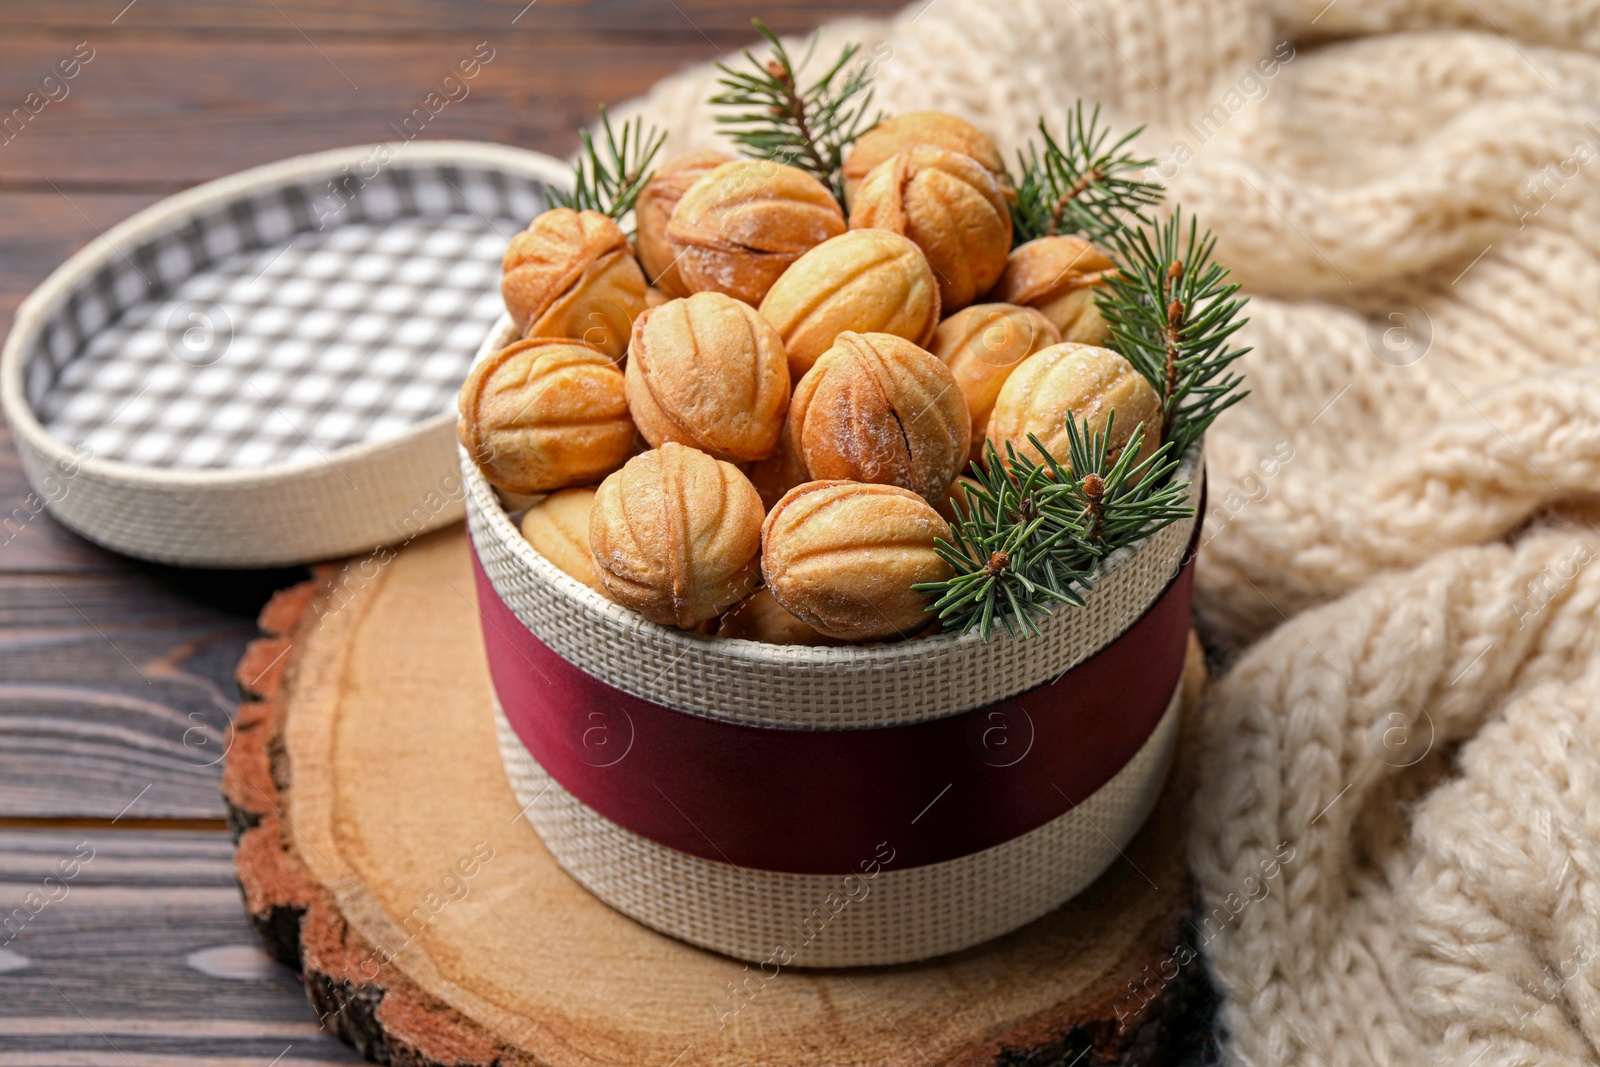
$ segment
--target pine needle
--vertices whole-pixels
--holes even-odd
[[[939,540],[935,549],[956,572],[949,580],[915,585],[913,589],[934,598],[929,609],[961,634],[975,628],[988,641],[997,623],[1012,637],[1037,635],[1041,618],[1053,614],[1057,605],[1082,606],[1097,563],[1111,553],[1195,513],[1187,502],[1189,484],[1171,479],[1177,465],[1172,444],[1164,444],[1142,463],[1137,458],[1144,441],[1142,424],[1113,461],[1108,444],[1116,412],[1111,412],[1104,432],[1091,432],[1086,419],[1081,426],[1068,416],[1069,462],[1062,465],[1033,434],[1029,440],[1045,461],[1037,464],[1008,445],[1003,461],[992,442],[986,444],[984,463],[971,466],[975,484],[967,486],[948,542]]]
[[[600,107],[604,144],[598,148],[588,129],[581,132],[584,148],[573,168],[574,179],[572,192],[550,189],[549,197],[557,206],[580,210],[593,210],[607,215],[620,223],[633,208],[640,192],[654,172],[648,168],[665,141],[665,135],[652,126],[646,131],[641,117],[623,126],[619,135],[610,122],[606,107]]]
[[[1043,236],[1078,233],[1093,241],[1122,226],[1125,219],[1162,200],[1164,187],[1135,177],[1153,164],[1153,160],[1137,159],[1123,149],[1143,130],[1142,125],[1108,144],[1111,132],[1099,124],[1100,108],[1097,104],[1086,119],[1083,101],[1079,100],[1067,116],[1064,138],[1059,142],[1050,134],[1042,117],[1037,124],[1043,148],[1031,142],[1018,158],[1021,175],[1016,184],[1017,197],[1012,209],[1016,245]]]
[[[1109,346],[1127,358],[1162,398],[1165,438],[1180,455],[1228,408],[1248,395],[1239,389],[1244,379],[1229,368],[1250,349],[1229,347],[1233,336],[1248,320],[1237,317],[1247,300],[1237,296],[1238,284],[1227,282],[1228,270],[1211,259],[1216,239],[1210,231],[1201,233],[1192,215],[1186,226],[1179,207],[1167,221],[1114,231],[1109,236],[1111,257],[1119,266],[1095,297],[1110,330]]]
[[[821,34],[814,35],[804,56],[796,63],[776,35],[762,20],[753,18],[753,25],[772,47],[772,56],[763,62],[748,50],[743,53],[751,69],[744,70],[719,62],[721,92],[709,102],[733,111],[716,117],[726,133],[746,155],[798,167],[819,179],[842,205],[845,192],[841,173],[845,148],[880,120],[882,114],[871,112],[871,65],[863,63],[848,73],[845,69],[859,52],[860,44],[849,44],[829,68],[806,88],[801,88],[801,72],[813,57]]]

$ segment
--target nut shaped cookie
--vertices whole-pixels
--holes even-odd
[[[635,318],[646,306],[646,280],[620,228],[608,217],[597,212],[557,208],[544,212],[512,240],[502,260],[502,293],[507,309],[525,337],[554,337],[580,340],[618,361],[622,360]]]
[[[639,261],[654,286],[671,298],[690,295],[677,270],[678,251],[667,236],[667,227],[677,203],[692,184],[711,170],[735,157],[719,151],[695,151],[672,156],[658,168],[640,192],[635,205],[636,230],[635,243]]]
[[[763,587],[730,609],[718,621],[714,636],[778,644],[801,645],[836,645],[842,643],[837,639],[827,637],[780,605],[769,590]]]
[[[1052,323],[1038,310],[1007,304],[982,304],[969,307],[945,319],[937,329],[929,351],[949,367],[966,400],[971,420],[971,441],[969,460],[978,461],[983,455],[990,415],[1001,388],[1016,366],[1033,353],[1060,342],[1060,335]]]
[[[771,455],[750,465],[747,474],[761,497],[764,507],[769,509],[791,489],[809,480],[810,476],[796,454],[789,435],[786,431],[781,434]]]
[[[788,353],[791,376],[798,381],[843,331],[894,334],[922,347],[930,341],[941,313],[938,283],[924,255],[909,238],[886,230],[861,228],[832,239],[804,254],[779,278],[760,305],[762,314],[777,329]]]
[[[917,583],[947,580],[954,571],[936,551],[935,539],[950,539],[949,527],[928,502],[916,494],[894,486],[822,479],[791,489],[768,515],[762,529],[762,567],[768,589],[783,608],[826,636],[852,641],[886,640],[919,632],[933,622],[929,597],[910,588]]]
[[[1001,187],[990,172],[966,155],[926,144],[914,145],[889,158],[869,172],[854,193],[849,220],[852,229],[877,228],[907,236],[924,254],[938,280],[942,310],[946,314],[967,306],[993,286],[1005,268],[1012,241],[1012,219]]]
[[[605,593],[594,567],[588,539],[589,517],[596,494],[596,488],[588,486],[561,490],[545,496],[528,508],[520,524],[521,534],[541,555],[560,570],[598,592]]]
[[[1063,466],[1069,466],[1069,439],[1065,421],[1070,413],[1081,426],[1086,419],[1090,432],[1104,432],[1110,414],[1116,411],[1107,450],[1113,462],[1130,440],[1137,425],[1144,430],[1138,461],[1144,461],[1160,446],[1163,427],[1160,400],[1154,389],[1123,356],[1104,348],[1064,341],[1030,356],[1017,367],[1002,387],[991,414],[988,432],[1002,456],[1008,442],[1020,454],[1038,462],[1043,458],[1027,438],[1033,433]]]
[[[537,338],[519,341],[483,360],[470,372],[459,394],[458,438],[490,484],[513,493],[530,494],[596,482],[628,459],[636,431],[627,409],[624,375],[608,357],[598,350],[567,339]]]
[[[965,518],[972,508],[972,503],[967,494],[979,488],[979,483],[969,475],[962,475],[951,484],[942,500],[935,502],[935,509],[947,522],[955,523]]]
[[[1003,273],[989,296],[991,300],[1033,307],[1042,312],[1059,330],[1063,340],[1098,346],[1110,335],[1095,300],[1095,291],[1116,268],[1112,260],[1089,242],[1078,236],[1048,236],[1034,239],[1012,250]]]
[[[794,451],[812,479],[844,479],[901,486],[932,501],[939,499],[967,461],[971,422],[963,396],[948,366],[905,339],[882,333],[859,334],[846,331],[799,382],[790,406],[788,430]]]
[[[989,171],[1010,199],[1012,195],[1003,157],[994,142],[972,124],[949,114],[933,111],[915,111],[890,116],[865,133],[853,143],[842,169],[847,199],[852,202],[856,188],[871,170],[891,157],[915,145],[931,145],[968,156]]]
[[[742,159],[720,164],[695,181],[678,201],[667,226],[667,237],[676,248],[678,276],[689,292],[719,291],[756,306],[779,276],[806,251],[846,230],[844,215],[828,189],[804,170],[770,161]]]
[[[647,310],[636,320],[625,375],[630,409],[642,435],[655,447],[669,441],[693,446],[716,457],[740,461],[760,460],[771,454],[781,433],[789,401],[790,379],[784,348],[776,332],[754,308],[722,293],[704,292]]]
[[[689,447],[670,442],[631,459],[601,484],[590,515],[589,542],[598,575],[610,597],[658,623],[688,629],[710,620],[751,593],[758,583],[762,508],[757,491],[736,467]]]

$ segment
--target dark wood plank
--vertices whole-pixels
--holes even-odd
[[[124,566],[118,557],[86,541],[56,522],[43,507],[44,501],[27,483],[8,427],[0,421],[0,574],[15,573],[113,572]]]
[[[346,145],[398,140],[406,135],[402,123],[480,43],[494,50],[493,57],[467,85],[468,95],[446,106],[428,122],[423,137],[500,141],[564,154],[576,146],[576,129],[596,118],[598,104],[633,97],[670,72],[717,52],[705,39],[615,42],[592,36],[551,37],[509,32],[498,35],[445,31],[424,40],[373,41],[332,38],[315,46],[299,36],[257,42],[173,37],[111,39],[95,44],[95,58],[79,72],[64,100],[44,105],[0,151],[5,180],[36,191],[52,191],[46,183],[92,184],[114,174],[119,181],[189,184],[295,154]],[[73,52],[71,37],[25,32],[0,36],[0,101],[23,100],[52,65]]]
[[[124,0],[7,0],[5,21],[16,28],[105,29],[116,19],[115,32],[134,33],[155,29],[247,33],[397,35],[468,29],[483,30],[513,29],[534,34],[597,32],[643,36],[728,37],[733,44],[753,36],[749,23],[753,12],[781,33],[798,33],[841,15],[890,13],[904,5],[896,0],[869,0],[865,2],[782,0],[753,5],[743,0],[603,0],[579,3],[568,0],[481,0],[471,4],[448,0],[357,0],[339,5],[309,0],[244,0],[227,4],[187,2],[183,0],[140,0],[132,7]]]
[[[267,958],[239,904],[229,839],[224,832],[0,831],[0,1067],[64,1065],[251,1064],[319,1064],[360,1062],[352,1052],[321,1029],[293,972]]]
[[[97,575],[13,575],[0,581],[0,818],[221,818],[225,812],[218,794],[223,738],[239,695],[231,673],[254,628],[248,619],[196,601],[179,590],[160,568]]]

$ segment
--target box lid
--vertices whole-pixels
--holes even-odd
[[[180,193],[142,211],[71,257],[22,303],[0,359],[0,405],[13,428],[27,480],[60,522],[110,549],[161,562],[209,566],[263,566],[313,561],[401,541],[461,517],[462,493],[454,450],[455,395],[480,344],[501,315],[499,259],[511,237],[546,207],[546,188],[569,180],[566,165],[540,153],[485,143],[436,141],[340,148],[254,168]]]

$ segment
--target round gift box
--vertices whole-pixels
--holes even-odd
[[[207,566],[264,566],[331,558],[409,539],[461,517],[454,442],[454,398],[480,339],[500,314],[498,257],[515,232],[547,206],[546,189],[570,183],[570,168],[551,157],[513,147],[475,142],[416,142],[335,149],[257,167],[189,189],[139,212],[72,256],[21,304],[0,358],[0,402],[34,493],[65,526],[113,550],[160,562]]]
[[[839,647],[785,646],[707,636],[660,626],[610,601],[553,566],[524,540],[500,496],[460,454],[486,650],[494,686],[502,758],[517,801],[559,864],[598,898],[665,934],[764,966],[889,965],[949,953],[1006,933],[1058,907],[1101,875],[1146,819],[1166,777],[1178,728],[1178,694],[1188,634],[1193,540],[1200,510],[1199,446],[1179,466],[1197,514],[1103,560],[1082,607],[1062,607],[1029,639],[947,634],[887,644]],[[515,339],[508,320],[484,344],[479,357]]]

